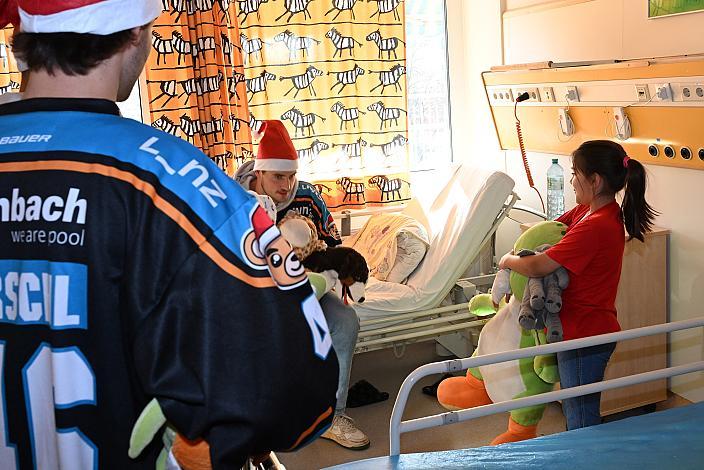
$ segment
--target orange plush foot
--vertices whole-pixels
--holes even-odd
[[[537,425],[528,426],[524,426],[517,423],[510,418],[509,419],[508,430],[504,433],[496,437],[491,443],[491,445],[497,445],[511,442],[515,442],[535,438],[537,435]]]
[[[492,403],[486,391],[483,381],[478,379],[468,372],[465,377],[455,377],[449,378],[441,382],[437,390],[437,398],[439,403],[447,409],[452,410],[464,409]]]
[[[171,450],[180,467],[185,470],[212,470],[208,443],[201,439],[196,441],[189,441],[177,433]]]

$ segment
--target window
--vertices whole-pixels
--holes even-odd
[[[413,172],[443,167],[452,161],[448,68],[446,10],[445,1],[406,0],[406,51],[409,134],[410,165]]]

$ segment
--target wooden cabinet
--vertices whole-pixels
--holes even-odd
[[[668,276],[669,230],[656,227],[653,231],[645,235],[645,243],[635,240],[626,243],[621,276],[616,303],[619,322],[623,330],[664,323],[668,321]],[[611,379],[659,369],[667,367],[667,334],[657,335],[619,342],[606,370],[605,379]],[[662,401],[667,398],[667,379],[659,380],[606,391],[601,394],[601,412],[602,416]],[[522,224],[521,228],[525,231],[531,224]]]
[[[635,239],[626,243],[619,287],[616,303],[619,322],[623,330],[664,323],[667,322],[669,281],[668,276],[669,230],[656,228],[650,233],[646,234],[644,244]],[[606,370],[605,379],[611,379],[667,367],[667,334],[657,335],[619,342]],[[628,387],[615,389],[603,392],[601,399],[601,412],[602,416],[665,400],[667,396],[667,379],[662,379]]]

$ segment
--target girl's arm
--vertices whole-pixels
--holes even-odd
[[[538,253],[534,255],[521,257],[508,253],[501,258],[499,265],[499,269],[510,269],[528,277],[542,277],[551,273],[562,266],[544,253]]]

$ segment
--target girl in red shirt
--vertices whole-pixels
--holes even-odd
[[[563,266],[569,271],[570,283],[563,293],[563,306],[560,316],[566,340],[620,331],[615,304],[625,242],[624,223],[630,239],[636,238],[642,242],[644,233],[650,230],[656,213],[645,200],[646,177],[645,170],[641,163],[628,157],[624,149],[615,142],[601,140],[584,142],[572,155],[572,177],[570,182],[574,188],[577,206],[557,219],[569,226],[567,232],[561,241],[543,253],[525,257],[508,254],[501,259],[499,267],[511,269],[529,277],[542,277]],[[615,343],[596,346],[558,353],[557,357],[562,389],[602,381],[607,363],[615,347]],[[568,430],[600,424],[600,393],[563,400],[563,411],[566,417]],[[624,189],[622,206],[616,202],[615,194]]]

